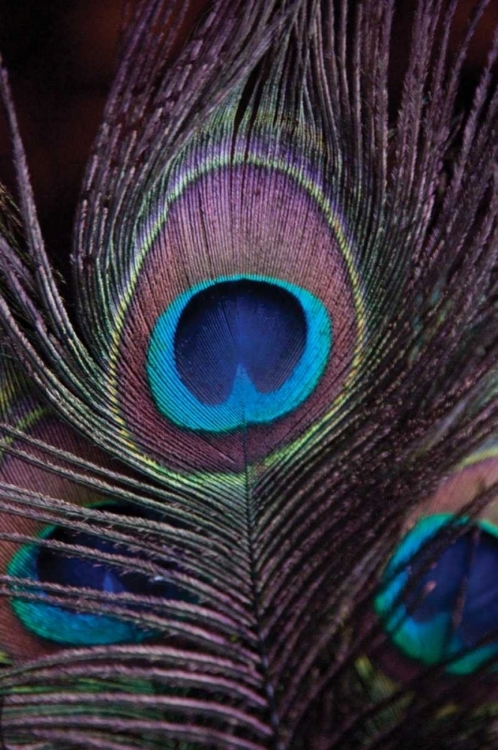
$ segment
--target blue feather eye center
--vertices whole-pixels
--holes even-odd
[[[415,621],[426,622],[439,615],[452,609],[456,610],[460,600],[461,606],[460,623],[457,627],[465,646],[474,647],[484,638],[496,630],[498,623],[498,539],[485,531],[475,529],[467,532],[447,547],[437,560],[433,567],[422,575],[413,592],[406,597],[406,605]]]
[[[281,387],[290,376],[302,356],[306,343],[306,318],[300,301],[286,289],[263,282],[243,279],[238,281],[221,282],[197,293],[186,305],[180,317],[175,334],[174,346],[176,366],[182,382],[204,404],[220,404],[227,400],[237,379],[247,377],[259,393],[269,393]]]
[[[112,594],[128,594],[155,597],[160,600],[193,602],[195,598],[190,592],[169,579],[168,573],[181,570],[181,563],[169,562],[164,565],[165,576],[153,578],[138,569],[133,570],[137,560],[148,560],[144,552],[131,550],[125,543],[121,544],[108,540],[100,532],[90,533],[71,530],[61,526],[48,527],[41,532],[40,539],[67,545],[64,549],[32,543],[23,546],[10,561],[6,572],[14,578],[28,579],[30,585],[13,583],[11,604],[15,612],[26,628],[37,635],[60,644],[84,646],[139,642],[160,634],[135,622],[137,615],[145,605],[123,602],[117,606],[130,612],[130,618],[108,613],[95,614],[84,610],[85,599],[78,610],[49,602],[50,591],[43,588],[43,584],[56,584],[62,587],[68,586]],[[139,513],[128,505],[117,503],[103,506],[107,513],[157,520],[154,515]],[[129,567],[117,562],[97,559],[101,553],[131,558]],[[83,548],[81,553],[71,554],[71,545]],[[85,549],[96,554],[95,560],[84,555]],[[36,595],[36,599],[22,597],[24,591]],[[75,599],[68,598],[68,606]]]
[[[159,316],[151,336],[147,359],[147,375],[153,397],[160,411],[177,424],[190,429],[220,432],[236,429],[248,424],[268,423],[299,406],[315,388],[327,364],[332,342],[331,324],[325,307],[315,296],[303,289],[280,280],[248,277],[237,277],[205,283],[181,295]]]
[[[42,583],[58,584],[64,586],[82,587],[110,593],[127,593],[163,597],[169,599],[185,599],[185,593],[172,583],[164,580],[154,580],[139,571],[126,570],[108,563],[83,557],[71,556],[70,552],[52,547],[40,547],[35,563],[38,580]],[[125,544],[119,545],[110,541],[97,534],[73,531],[64,527],[56,527],[45,536],[47,540],[73,545],[101,552],[130,558],[130,567],[133,567],[133,559],[145,560],[145,554],[132,551]],[[106,507],[106,512],[126,514],[128,516],[139,517],[131,508],[119,505]],[[170,569],[178,566],[169,564]]]
[[[393,640],[403,653],[428,665],[434,665],[450,660],[446,671],[462,674],[473,672],[488,659],[498,654],[498,530],[486,522],[475,522],[454,540],[447,542],[440,532],[451,522],[462,525],[463,521],[455,521],[452,516],[443,514],[422,519],[402,541],[392,558],[384,574],[384,586],[375,603],[376,608]]]

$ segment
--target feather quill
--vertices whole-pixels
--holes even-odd
[[[416,0],[411,43],[397,103],[390,92],[393,41],[402,4],[389,0],[318,2],[314,0],[215,0],[199,12],[195,28],[182,44],[178,40],[190,7],[161,0],[139,1],[123,34],[121,59],[78,202],[72,249],[74,307],[68,304],[45,250],[5,66],[0,68],[0,88],[12,138],[20,219],[6,206],[0,242],[2,365],[0,496],[0,627],[3,744],[8,748],[85,749],[213,748],[268,749],[496,747],[496,617],[465,648],[473,669],[457,669],[463,653],[438,646],[430,623],[424,632],[431,660],[405,644],[408,624],[420,635],[428,594],[445,583],[444,560],[466,535],[496,528],[498,307],[497,78],[498,34],[468,106],[459,104],[462,72],[470,43],[489,3],[477,2],[457,52],[449,46],[458,0]],[[406,540],[441,512],[445,518],[428,556],[425,536],[406,553]],[[443,614],[452,625],[462,616],[462,595]],[[455,586],[462,592],[471,578],[454,565]],[[471,656],[485,643],[492,645],[475,664]]]

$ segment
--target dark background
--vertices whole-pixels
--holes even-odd
[[[117,41],[124,0],[0,0],[0,50],[9,72],[44,236],[53,256],[66,259],[70,249],[70,235],[75,205],[87,157],[101,119],[102,112],[115,67]],[[9,139],[3,120],[0,131],[0,178],[12,190],[13,176]]]

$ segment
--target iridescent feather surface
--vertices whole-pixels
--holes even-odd
[[[456,27],[457,0],[415,0],[410,6],[394,0],[215,0],[203,6],[185,35],[192,7],[159,0],[145,0],[129,7],[117,71],[81,192],[73,231],[72,275],[62,283],[45,249],[6,68],[0,67],[1,89],[18,185],[13,200],[2,192],[0,230],[0,566],[1,734],[4,748],[132,750],[214,748],[248,750],[491,748],[498,747],[498,195],[496,183],[498,108],[497,71],[498,33],[473,84],[463,74],[472,41],[490,3],[477,1],[465,25]],[[411,37],[405,57],[395,54],[397,34],[409,18]]]

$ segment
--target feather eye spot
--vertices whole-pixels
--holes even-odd
[[[327,364],[332,344],[332,327],[326,308],[318,298],[300,287],[278,279],[253,277],[231,277],[201,284],[176,298],[158,319],[151,336],[147,360],[147,373],[151,392],[160,412],[180,427],[201,431],[226,432],[251,424],[267,424],[301,405],[314,390]]]
[[[330,196],[310,164],[307,170],[297,157],[289,172],[289,161],[270,161],[259,149],[225,154],[222,140],[220,157],[213,161],[200,145],[182,155],[148,199],[133,242],[135,264],[118,315],[112,316],[115,326],[109,358],[109,399],[126,438],[138,456],[160,471],[241,473],[246,467],[298,446],[324,418],[340,409],[349,397],[358,373],[366,326],[363,292],[353,254],[352,241]]]
[[[112,594],[130,594],[172,601],[194,601],[194,596],[169,578],[169,573],[181,571],[181,564],[169,562],[165,576],[150,576],[136,567],[136,561],[146,561],[145,553],[132,551],[126,544],[107,539],[104,534],[73,530],[63,526],[48,526],[38,536],[51,544],[43,545],[32,543],[24,546],[13,557],[8,567],[9,576],[28,580],[27,584],[11,583],[14,596],[11,602],[13,609],[26,628],[38,636],[63,645],[85,646],[137,642],[159,635],[153,630],[138,626],[132,617],[128,619],[112,614],[93,614],[91,591]],[[86,591],[90,605],[86,612],[70,607],[75,600],[69,596],[68,606],[52,603],[52,597],[60,597],[53,585],[61,587],[76,587]],[[154,517],[122,503],[98,505],[108,513],[149,519]],[[141,605],[124,602],[117,606],[130,610],[131,615],[140,611]],[[103,559],[102,555],[114,555],[122,557],[120,563]],[[123,558],[130,558],[129,567],[123,564]],[[99,599],[93,609],[100,609]],[[72,545],[79,550],[71,553]],[[24,599],[22,593],[32,594]],[[84,607],[85,598],[80,600]]]
[[[395,646],[405,655],[428,666],[446,664],[446,671],[455,674],[470,674],[498,655],[498,528],[486,521],[480,520],[470,523],[464,518],[457,518],[451,514],[438,514],[422,518],[403,539],[391,558],[384,572],[382,585],[375,601],[375,608]],[[449,539],[445,536],[451,528],[457,535]],[[458,526],[464,526],[459,534]]]

